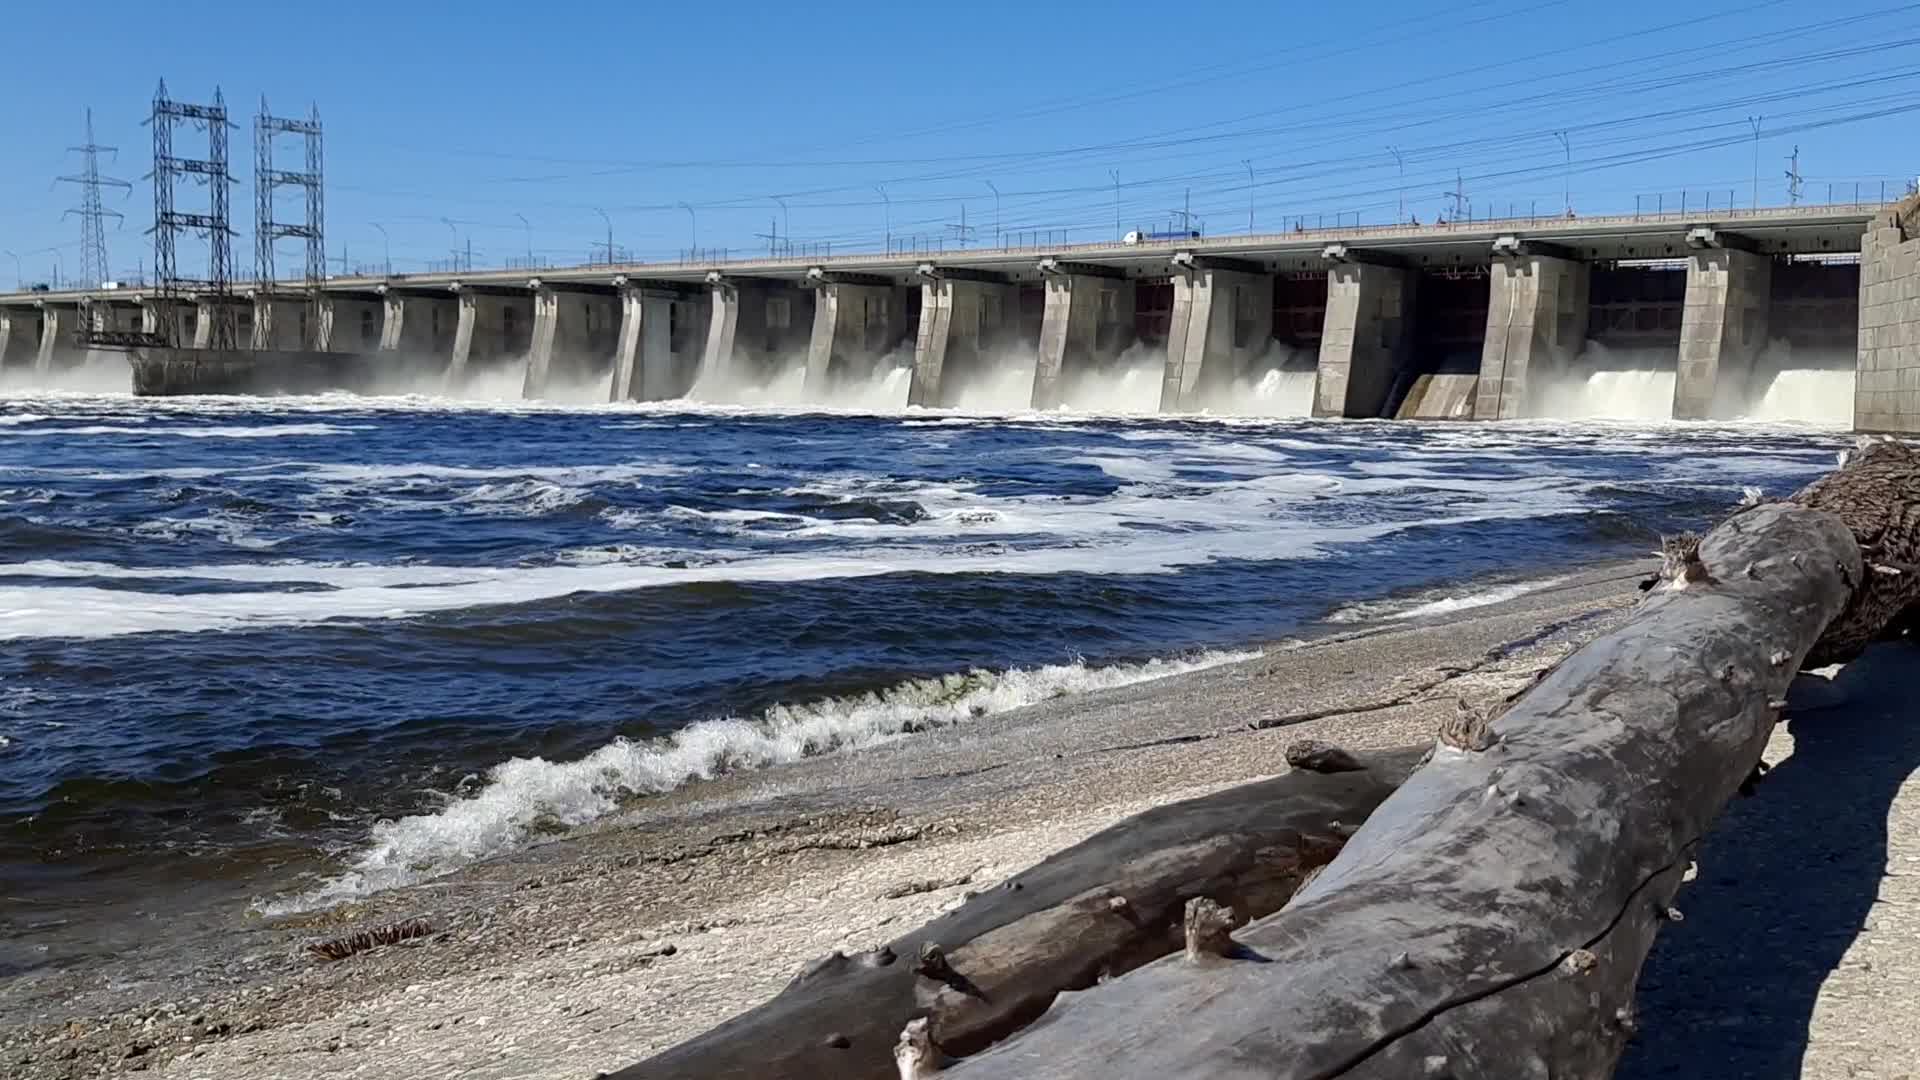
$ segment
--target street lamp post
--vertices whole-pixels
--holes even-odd
[[[1764,116],[1755,115],[1748,118],[1754,134],[1753,155],[1752,205],[1754,209],[1758,210],[1758,195],[1759,153],[1761,126]]]
[[[1114,206],[1116,231],[1115,238],[1116,242],[1123,239],[1120,202],[1120,179],[1118,170],[1109,170],[1114,188]]]
[[[515,215],[521,222],[526,235],[526,248],[527,264],[529,268],[533,268],[532,234],[530,224],[523,214],[516,213]]]
[[[983,181],[992,192],[994,197],[995,213],[994,222],[996,242],[996,247],[1001,246],[1001,234],[1000,194],[995,184],[990,180]]]
[[[1249,179],[1249,206],[1248,229],[1249,236],[1255,232],[1255,174],[1250,159],[1243,159],[1243,165],[1246,167]]]
[[[392,271],[391,266],[390,239],[387,230],[382,224],[375,222],[370,224],[383,236],[384,274],[391,277]]]
[[[1563,212],[1570,217],[1572,213],[1570,194],[1571,160],[1570,140],[1568,131],[1563,130],[1555,132],[1555,136],[1562,144],[1565,157],[1565,170],[1563,174]]]
[[[1388,146],[1388,151],[1395,158],[1398,169],[1399,183],[1397,201],[1397,212],[1396,225],[1403,224],[1407,221],[1404,204],[1405,183],[1404,178],[1404,154],[1394,146]]]
[[[883,185],[876,185],[875,189],[881,196],[884,205],[886,249],[888,253],[892,253],[890,206],[890,198]]]
[[[683,201],[677,205],[686,210],[690,217],[690,242],[692,249],[690,253],[693,259],[698,260],[697,227],[697,215],[692,205]]]
[[[778,204],[782,212],[782,230],[786,237],[789,252],[791,251],[792,243],[789,211],[785,196],[777,195],[769,197]]]
[[[4,253],[13,258],[16,264],[16,290],[25,290],[23,265],[20,256],[11,250],[8,250]]]

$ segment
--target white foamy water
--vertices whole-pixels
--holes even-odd
[[[1540,416],[1566,419],[1671,420],[1676,371],[1671,367],[1662,369],[1595,370],[1586,374],[1552,379],[1538,391],[1534,409]]]
[[[515,758],[493,767],[477,795],[457,800],[436,812],[376,823],[366,849],[353,858],[349,870],[305,894],[258,903],[263,914],[283,914],[323,907],[434,877],[519,846],[536,826],[583,826],[614,812],[624,799],[659,793],[725,773],[791,763],[811,757],[875,746],[915,733],[946,728],[1051,699],[1105,690],[1254,658],[1258,652],[1209,652],[1192,658],[1090,668],[1078,663],[994,672],[980,670],[904,683],[883,691],[773,708],[753,719],[730,718],[698,722],[655,741],[619,739],[576,761],[554,762],[541,758]]]
[[[1800,421],[1819,424],[1851,427],[1854,416],[1855,371],[1851,369],[1785,369],[1774,373],[1758,401],[1746,411],[1746,419],[1769,421]]]
[[[847,546],[829,554],[748,556],[704,565],[629,564],[459,567],[410,564],[377,566],[293,562],[146,568],[48,560],[0,565],[0,576],[240,582],[262,587],[252,590],[177,594],[77,585],[0,585],[0,640],[35,637],[103,638],[135,633],[228,631],[319,623],[334,619],[395,619],[443,611],[535,602],[578,593],[603,593],[711,582],[790,582],[903,573],[1155,574],[1223,558],[1321,558],[1331,545],[1359,543],[1404,530],[1564,512],[1573,504],[1566,494],[1537,489],[1532,503],[1402,521],[1328,525],[1270,520],[1247,507],[1338,490],[1341,480],[1292,475],[1245,481],[1181,502],[1143,495],[1080,503],[1010,502],[1006,508],[989,514],[940,513],[927,523],[902,524],[864,520],[810,523],[801,533],[873,541],[945,530],[964,540],[969,534],[1043,534],[1057,545],[1020,549],[963,545],[951,549]],[[1152,511],[1164,530],[1140,534],[1126,523]]]
[[[357,429],[352,427],[321,423],[302,423],[249,426],[160,427],[142,425],[89,425],[69,427],[33,427],[7,432],[1,437],[131,435],[154,438],[166,437],[240,439],[350,435]]]
[[[1380,620],[1410,620],[1449,614],[1502,603],[1562,584],[1569,579],[1565,575],[1540,579],[1507,583],[1467,592],[1449,591],[1436,595],[1430,592],[1420,597],[1366,601],[1341,607],[1327,616],[1327,622],[1340,623],[1368,622]]]
[[[79,364],[42,373],[27,367],[17,367],[0,371],[0,393],[13,394],[67,393],[130,396],[132,391],[132,370],[125,353],[101,350],[89,350]]]
[[[1237,380],[1228,388],[1203,394],[1200,407],[1209,412],[1257,416],[1288,417],[1305,417],[1311,414],[1317,373],[1313,368],[1270,369],[1254,378]]]
[[[952,399],[958,409],[978,413],[1008,413],[1024,411],[1031,406],[1036,361],[1030,354],[996,357],[976,372],[957,374]]]

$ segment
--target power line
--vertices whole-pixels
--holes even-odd
[[[228,120],[223,96],[217,87],[210,106],[170,100],[163,79],[153,100],[150,122],[154,139],[153,157],[155,270],[158,287],[164,296],[186,285],[196,286],[212,298],[208,338],[194,343],[215,349],[234,349],[237,344],[237,318],[232,305],[226,301],[232,283],[229,207],[231,178],[227,150],[227,133],[234,125]],[[176,240],[183,231],[205,236],[208,241],[208,273],[204,280],[183,279],[178,274]],[[176,124],[198,125],[206,131],[209,152],[205,159],[182,159],[173,155],[172,136]],[[209,205],[206,214],[175,210],[175,185],[182,175],[203,179],[209,191]],[[171,342],[179,341],[175,304],[163,302],[160,306],[161,332]]]
[[[78,174],[58,177],[57,182],[77,184],[81,189],[81,207],[65,211],[63,216],[78,215],[81,219],[81,266],[78,284],[84,288],[95,288],[111,277],[105,238],[104,219],[109,216],[124,221],[124,214],[104,208],[101,191],[103,186],[120,188],[130,192],[131,184],[126,180],[101,176],[99,168],[99,154],[104,153],[117,155],[117,148],[95,144],[92,111],[89,107],[86,112],[86,136],[84,145],[67,148],[82,157],[82,171]]]

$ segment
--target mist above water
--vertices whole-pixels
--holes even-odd
[[[1797,421],[1828,425],[1851,426],[1854,416],[1855,371],[1856,357],[1852,349],[1797,348],[1783,339],[1772,340],[1756,362],[1754,374],[1747,387],[1747,400],[1735,411],[1744,419],[1768,421]]]
[[[127,353],[104,350],[88,350],[80,363],[56,368],[48,372],[38,372],[30,365],[0,368],[0,392],[54,392],[96,394],[130,394],[132,390],[132,371]]]
[[[1203,386],[1199,395],[1199,407],[1206,412],[1236,415],[1284,417],[1305,417],[1311,415],[1317,374],[1317,352],[1293,349],[1275,340],[1250,371],[1226,385]]]

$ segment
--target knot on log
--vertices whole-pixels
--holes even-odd
[[[944,1056],[931,1040],[929,1018],[921,1017],[910,1021],[903,1028],[895,1047],[894,1055],[900,1080],[928,1080],[946,1065]]]
[[[1495,741],[1488,718],[1485,713],[1462,699],[1455,699],[1455,713],[1441,722],[1436,733],[1440,744],[1466,752],[1481,752],[1490,748]]]
[[[1671,590],[1683,589],[1695,584],[1711,584],[1715,581],[1700,556],[1701,536],[1689,531],[1670,537],[1663,537],[1661,548],[1656,554],[1662,557],[1663,563],[1659,576]]]
[[[1285,759],[1290,768],[1325,774],[1364,771],[1368,768],[1351,753],[1335,745],[1316,739],[1302,739],[1291,742],[1285,749]]]
[[[929,941],[922,944],[915,968],[917,973],[932,980],[942,982],[951,982],[957,974],[948,961],[941,946],[937,942]]]
[[[1561,966],[1562,970],[1571,975],[1585,975],[1594,970],[1597,965],[1597,956],[1591,950],[1580,948],[1570,952],[1563,961]]]
[[[1196,897],[1189,900],[1185,908],[1184,927],[1186,959],[1190,962],[1200,962],[1209,956],[1226,958],[1235,955],[1237,947],[1230,935],[1236,921],[1233,910],[1205,897]]]

